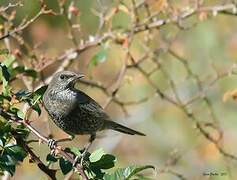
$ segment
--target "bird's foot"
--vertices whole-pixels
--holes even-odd
[[[87,153],[87,151],[83,150],[83,152],[80,156],[76,156],[76,157],[73,162],[73,167],[77,167],[76,166],[79,160],[81,166],[83,166],[84,159]]]
[[[48,144],[49,147],[51,151],[50,153],[53,155],[55,155],[55,149],[57,145],[57,141],[53,139],[49,139]]]
[[[57,145],[57,141],[53,139],[49,139],[48,144],[48,145],[50,149],[54,149]]]
[[[76,156],[76,158],[74,160],[72,165],[74,166],[72,167],[76,167],[77,166],[78,160],[80,157],[81,156]]]
[[[83,166],[84,159],[86,155],[87,152],[88,151],[84,150],[80,157],[80,165]]]

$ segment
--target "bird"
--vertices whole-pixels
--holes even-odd
[[[75,85],[84,75],[80,74],[70,71],[61,71],[54,74],[52,79],[49,84],[43,96],[43,102],[44,106],[50,117],[56,125],[60,128],[65,132],[73,137],[76,135],[90,135],[89,144],[84,148],[84,152],[88,150],[90,146],[96,137],[96,133],[103,130],[110,129],[123,133],[131,135],[136,135],[145,136],[145,134],[141,132],[131,129],[114,121],[95,100],[82,91],[75,87]],[[53,146],[56,142],[52,141],[49,146]]]

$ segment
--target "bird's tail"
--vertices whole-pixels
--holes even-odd
[[[105,123],[105,128],[108,129],[112,129],[126,134],[135,135],[146,136],[145,134],[134,130],[124,126],[112,121],[106,120]]]

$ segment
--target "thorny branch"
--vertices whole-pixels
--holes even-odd
[[[0,13],[4,12],[11,8],[12,8],[19,6],[23,6],[21,5],[23,4],[19,3],[14,4],[10,3],[5,7],[0,7]]]
[[[14,117],[14,115],[12,115],[6,112],[1,108],[0,109],[0,115],[4,117],[7,117],[14,122],[23,124],[26,127],[43,142],[43,143],[48,144],[50,139],[44,136],[40,133],[33,127],[30,124],[28,120],[25,120]],[[37,163],[40,169],[53,179],[55,179],[55,171],[53,170],[48,169],[42,162],[34,153],[30,148],[22,139],[18,138],[17,134],[14,131],[13,133],[17,141],[21,144],[18,145],[23,145],[23,148],[30,154],[32,159]],[[74,157],[70,154],[65,151],[64,148],[58,145],[55,145],[53,148],[54,153],[66,159],[73,164],[74,162]],[[75,168],[76,168],[84,180],[88,180],[88,178],[82,166],[78,163],[77,163]]]
[[[24,140],[20,137],[18,135],[16,132],[12,132],[12,135],[13,133],[15,139],[16,139],[17,144],[24,148],[24,149],[28,154],[29,152],[30,160],[31,160],[36,163],[40,170],[41,170],[47,174],[52,180],[56,180],[56,171],[58,170],[49,169],[40,159],[33,151]]]
[[[49,14],[54,12],[51,10],[47,10],[45,5],[43,5],[43,7],[41,9],[34,17],[27,21],[25,22],[24,20],[19,26],[13,30],[8,32],[2,36],[1,35],[0,40],[2,40],[11,36],[15,34],[16,33],[20,32],[26,28],[42,15],[45,14]]]
[[[73,164],[74,162],[74,158],[69,154],[60,146],[56,145],[53,150],[54,150],[55,153],[60,155],[66,159]],[[47,144],[49,143],[49,139],[40,134],[39,132],[28,123],[24,121],[21,122],[27,127],[27,128],[31,130],[32,134],[33,133],[40,139],[45,143]],[[84,180],[87,180],[88,178],[85,172],[84,171],[83,167],[78,163],[77,162],[76,168]]]

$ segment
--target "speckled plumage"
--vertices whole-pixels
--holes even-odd
[[[73,135],[82,134],[88,134],[95,135],[97,131],[100,131],[106,129],[111,129],[119,131],[125,133],[133,135],[135,134],[140,135],[144,135],[144,134],[131,129],[114,122],[110,118],[104,111],[102,107],[90,97],[83,92],[79,90],[74,88],[75,83],[81,76],[69,71],[63,71],[55,74],[46,91],[43,97],[43,102],[45,107],[54,123],[64,131],[69,134]]]

